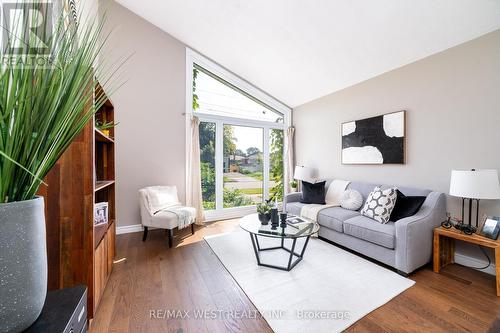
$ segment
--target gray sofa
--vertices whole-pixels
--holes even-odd
[[[399,273],[405,275],[426,264],[431,260],[433,243],[433,228],[439,226],[446,216],[445,194],[414,188],[398,187],[401,192],[408,196],[426,196],[426,200],[416,215],[402,219],[396,222],[390,222],[384,225],[362,215],[357,211],[352,211],[337,207],[328,208],[321,210],[318,216],[318,222],[321,227],[319,231],[320,237],[353,250],[397,269]],[[284,210],[291,214],[300,215],[301,208],[305,205],[299,202],[302,194],[299,192],[286,195],[284,202]],[[376,184],[357,182],[351,182],[347,188],[359,191],[363,196],[364,202],[372,190],[381,184]],[[326,189],[332,181],[327,181]],[[382,185],[382,188],[387,188],[387,185]]]

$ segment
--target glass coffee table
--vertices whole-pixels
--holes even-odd
[[[257,261],[258,265],[282,270],[289,271],[295,267],[303,258],[309,241],[309,238],[319,230],[319,225],[312,221],[301,218],[305,222],[293,226],[288,224],[285,228],[278,226],[273,228],[270,221],[268,225],[262,225],[258,218],[258,214],[251,214],[240,219],[240,227],[249,233]],[[270,251],[273,250],[280,250],[288,252],[289,256],[287,261],[287,265],[276,265],[262,262],[260,253],[264,251]],[[280,245],[262,248],[259,243],[259,237],[265,237],[275,239]],[[296,246],[298,238],[305,238],[305,241],[299,254],[297,251]],[[291,248],[285,246],[285,240],[291,240]],[[290,219],[295,216],[289,216]]]

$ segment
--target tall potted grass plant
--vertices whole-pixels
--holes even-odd
[[[72,141],[90,120],[96,111],[103,103],[103,96],[94,96],[97,76],[106,84],[113,76],[114,70],[105,70],[96,60],[106,39],[100,37],[103,20],[98,23],[89,18],[78,29],[72,15],[51,12],[54,8],[31,2],[18,4],[17,13],[23,13],[18,17],[10,20],[15,28],[4,26],[8,33],[4,40],[0,78],[0,322],[0,332],[22,331],[33,323],[40,313],[45,300],[47,285],[47,260],[43,198],[35,196],[45,177]],[[39,26],[33,22],[45,22]]]

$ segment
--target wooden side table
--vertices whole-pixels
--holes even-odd
[[[500,296],[500,239],[494,240],[487,238],[477,234],[467,235],[462,233],[454,228],[446,229],[442,227],[434,228],[433,271],[439,273],[440,269],[449,264],[454,262],[454,258],[455,240],[458,240],[494,249],[495,253],[496,279],[496,292],[497,296]]]

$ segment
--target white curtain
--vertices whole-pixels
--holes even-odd
[[[191,120],[191,127],[190,125],[191,135],[188,160],[188,173],[187,178],[186,201],[186,205],[195,208],[197,212],[196,217],[196,224],[202,224],[205,218],[204,215],[202,193],[201,182],[200,159],[199,132],[199,126],[200,122],[197,117],[193,116]]]
[[[294,140],[295,128],[290,126],[287,130],[287,140],[286,157],[287,169],[285,181],[285,193],[290,193],[291,191],[290,182],[292,181],[295,164],[294,163]]]

